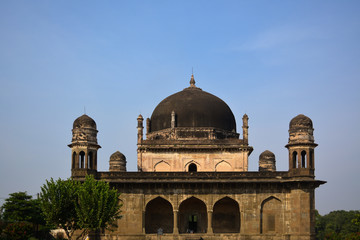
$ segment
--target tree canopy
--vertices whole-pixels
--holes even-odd
[[[119,198],[120,194],[115,189],[111,189],[108,183],[95,180],[91,175],[87,175],[83,184],[70,179],[64,180],[59,179],[55,181],[52,179],[42,186],[40,196],[42,209],[48,223],[65,230],[68,238],[72,239],[75,230],[81,230],[81,234],[76,239],[84,238],[92,231],[96,231],[102,229],[109,229],[109,227],[116,225],[116,220],[120,218],[120,210],[121,206]]]
[[[333,211],[326,215],[322,216],[316,213],[316,239],[319,240],[327,239],[328,240],[332,239],[337,240],[360,240],[360,225],[358,224],[358,220],[360,215],[360,211],[349,211],[340,210],[336,211]]]
[[[25,192],[14,192],[16,193],[11,193],[9,198],[5,199],[5,203],[2,205],[1,209],[2,215],[2,219],[7,222],[22,222],[26,221],[35,224],[40,224],[44,223],[44,219],[41,213],[40,203],[38,199],[32,199],[32,197]]]
[[[43,213],[48,224],[55,226],[64,230],[70,240],[75,230],[79,229],[78,223],[78,219],[76,214],[75,205],[77,201],[78,182],[69,179],[67,180],[63,180],[59,179],[55,182],[51,177],[50,181],[46,181],[46,183],[41,188],[40,198],[41,206]]]

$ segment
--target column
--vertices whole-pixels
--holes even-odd
[[[212,213],[214,212],[209,210],[207,213],[208,222],[207,231],[208,234],[212,234],[213,233],[212,224]]]
[[[178,210],[174,210],[173,213],[173,218],[174,216],[173,223],[174,223],[173,230],[173,234],[179,234],[178,225]]]

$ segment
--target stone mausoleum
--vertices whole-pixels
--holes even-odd
[[[108,182],[120,192],[123,204],[122,211],[123,216],[118,222],[118,227],[112,231],[106,231],[100,234],[101,239],[122,240],[148,240],[152,239],[173,240],[203,239],[248,240],[272,239],[281,240],[306,240],[315,239],[315,188],[326,182],[314,179],[315,159],[314,150],[317,145],[314,141],[312,119],[301,114],[291,120],[289,126],[288,154],[289,171],[276,171],[275,155],[266,149],[259,157],[259,171],[248,171],[248,159],[253,150],[248,141],[248,115],[242,117],[242,134],[237,132],[235,117],[227,104],[219,98],[197,87],[192,75],[189,87],[166,98],[157,105],[150,118],[145,120],[146,132],[144,137],[144,119],[140,114],[137,119],[137,154],[138,172],[126,172],[126,157],[118,151],[110,156],[109,171],[103,172],[97,171],[97,152],[100,147],[97,141],[97,127],[95,121],[87,115],[82,115],[74,121],[72,133],[71,152],[71,162],[72,178],[82,181],[86,174],[93,174],[95,178]]]

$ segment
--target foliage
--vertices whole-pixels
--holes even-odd
[[[76,205],[76,211],[81,229],[84,229],[80,237],[84,237],[88,235],[90,231],[94,231],[102,229],[107,229],[112,226],[116,225],[116,220],[120,218],[120,212],[121,204],[119,204],[119,198],[120,194],[114,189],[110,189],[109,184],[102,181],[96,181],[91,175],[87,175],[85,180],[83,184],[80,185],[78,193],[78,201]]]
[[[5,222],[19,222],[23,221],[30,222],[34,224],[41,224],[45,222],[41,213],[40,202],[36,199],[32,199],[32,196],[28,196],[26,192],[16,192],[9,195],[11,196],[5,200],[5,202],[1,208],[2,212],[2,217]]]
[[[325,239],[328,240],[360,240],[360,225],[356,223],[358,218],[360,211],[348,211],[340,210],[338,211],[333,211],[326,215],[322,216],[316,213],[316,239],[321,240]]]
[[[77,239],[84,238],[91,232],[96,231],[113,226],[120,217],[119,193],[114,189],[110,188],[109,184],[102,181],[97,181],[91,176],[86,176],[85,181],[81,184],[70,179],[66,180],[59,179],[56,182],[52,179],[44,184],[40,195],[41,205],[46,219],[48,223],[65,230],[68,238],[71,240],[75,230],[82,229],[81,233]]]
[[[55,182],[51,177],[50,181],[46,181],[46,183],[41,188],[40,198],[41,206],[43,213],[48,224],[64,229],[66,234],[70,240],[75,230],[79,229],[77,216],[75,208],[75,204],[77,201],[77,194],[79,183],[69,179],[67,180],[63,180],[59,179]]]
[[[6,235],[7,239],[12,240],[22,240],[27,239],[33,235],[33,226],[31,223],[25,222],[16,222],[8,224],[4,230],[4,232]]]

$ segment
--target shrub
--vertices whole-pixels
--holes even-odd
[[[29,223],[25,222],[14,222],[16,223],[11,223],[7,225],[3,232],[4,232],[7,237],[7,239],[12,240],[22,240],[30,238],[33,234],[33,225]]]

